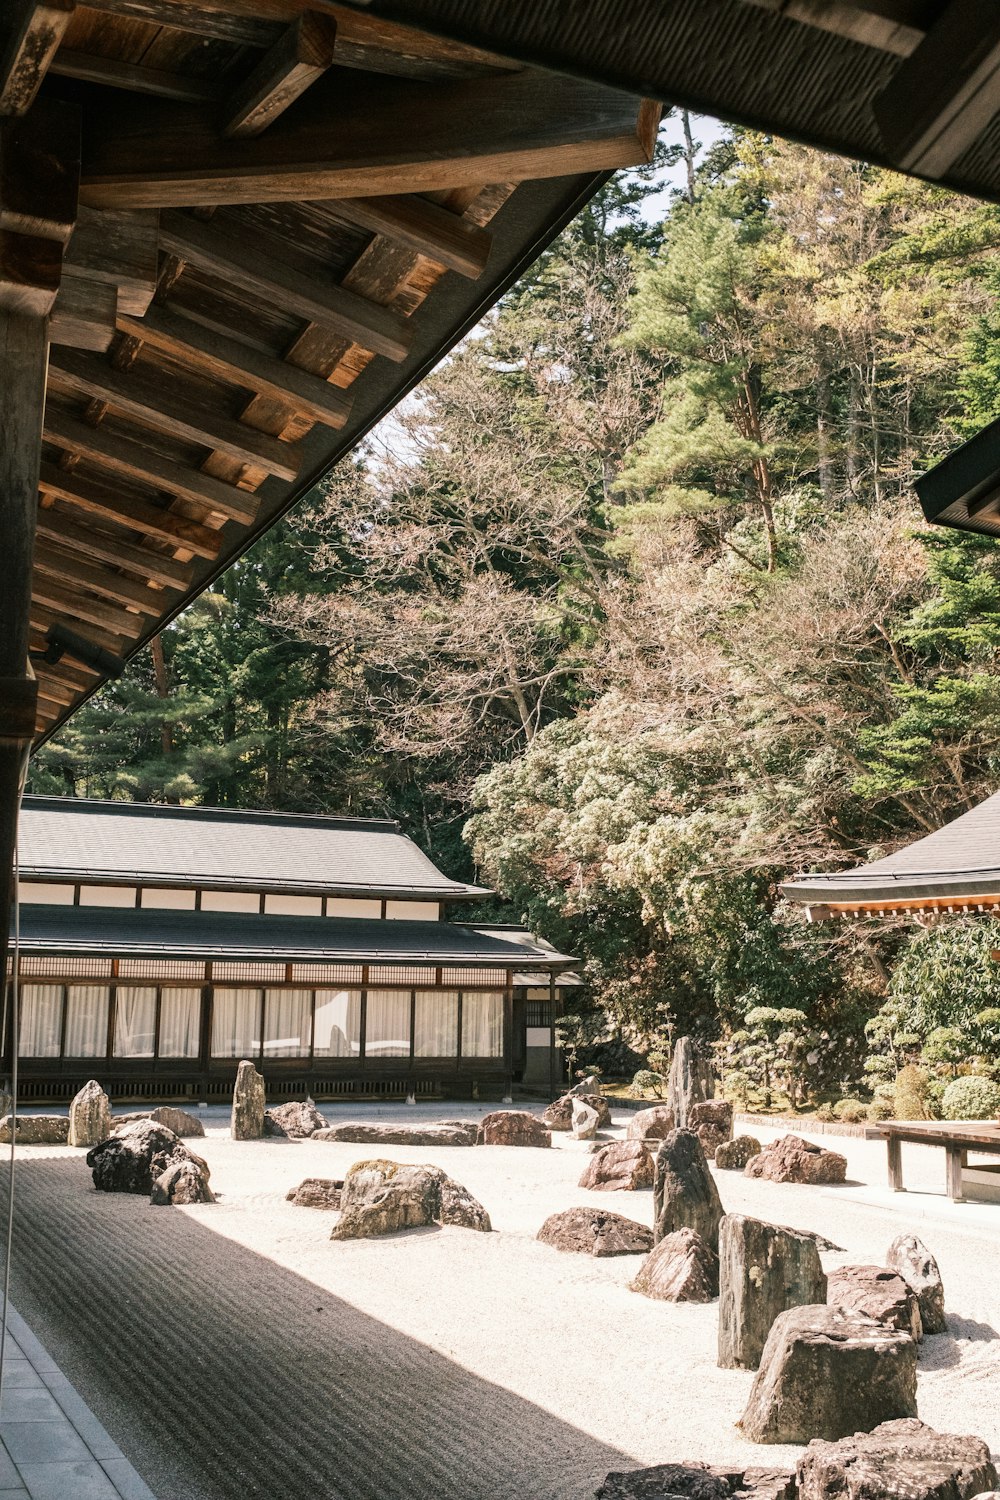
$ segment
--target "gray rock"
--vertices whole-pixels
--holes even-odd
[[[685,1036],[678,1039],[674,1049],[668,1081],[667,1102],[671,1108],[677,1128],[686,1128],[689,1123],[689,1111],[693,1104],[712,1099],[714,1095],[714,1076],[709,1062],[692,1038]]]
[[[77,1147],[90,1147],[107,1138],[111,1133],[111,1104],[108,1096],[97,1081],[91,1079],[75,1095],[69,1107],[68,1134],[68,1144]]]
[[[580,1097],[574,1103],[573,1107],[571,1129],[574,1139],[581,1140],[593,1140],[596,1136],[598,1125],[598,1113]]]
[[[593,1074],[585,1077],[572,1087],[567,1090],[567,1094],[571,1096],[590,1095],[600,1095],[601,1089],[601,1081],[598,1076]]]
[[[900,1275],[918,1298],[924,1334],[939,1334],[947,1331],[943,1283],[936,1259],[914,1234],[902,1234],[893,1241],[889,1249],[886,1265]]]
[[[820,1303],[826,1299],[827,1279],[821,1266],[815,1238],[739,1214],[727,1214],[721,1220],[719,1238],[719,1288],[718,1363],[721,1368],[757,1369],[769,1334],[777,1316],[791,1307]]]
[[[714,1161],[717,1167],[726,1170],[743,1170],[749,1161],[761,1151],[761,1142],[750,1135],[743,1135],[717,1145]]]
[[[563,1252],[590,1254],[599,1258],[630,1254],[645,1254],[653,1248],[653,1233],[647,1227],[621,1216],[598,1209],[572,1208],[550,1216],[542,1226],[537,1235],[537,1239]]]
[[[471,1146],[475,1144],[478,1126],[475,1122],[443,1122],[438,1124],[412,1125],[358,1122],[327,1126],[314,1132],[311,1139],[376,1145]]]
[[[263,1076],[257,1071],[252,1062],[245,1060],[240,1062],[234,1089],[231,1122],[231,1137],[235,1140],[250,1140],[262,1138],[264,1131],[266,1096]]]
[[[206,1184],[210,1174],[206,1163],[192,1152],[166,1127],[148,1120],[140,1120],[124,1127],[89,1151],[85,1160],[92,1171],[95,1188],[100,1191],[151,1194],[157,1180],[173,1165],[179,1163],[194,1163],[203,1173]]]
[[[797,1464],[798,1500],[928,1500],[964,1500],[975,1495],[984,1499],[999,1480],[986,1443],[977,1437],[938,1433],[915,1418],[884,1422],[869,1433],[857,1433],[835,1442],[814,1439]]]
[[[205,1137],[205,1130],[202,1121],[185,1110],[172,1106],[160,1106],[150,1111],[149,1118],[154,1122],[167,1126],[180,1138]]]
[[[691,1104],[688,1113],[688,1127],[694,1129],[699,1136],[708,1159],[715,1158],[718,1147],[731,1140],[733,1127],[733,1106],[729,1101],[711,1099]]]
[[[304,1101],[292,1101],[266,1110],[264,1120],[264,1135],[294,1138],[307,1138],[328,1127],[324,1116],[320,1113],[311,1099]]]
[[[339,1180],[316,1178],[307,1178],[295,1188],[291,1189],[286,1195],[286,1200],[299,1206],[327,1210],[340,1210],[342,1206],[342,1197],[343,1181]]]
[[[718,1251],[720,1221],[723,1215],[723,1208],[698,1135],[693,1130],[677,1129],[661,1143],[656,1157],[654,1191],[654,1229],[657,1242],[678,1229],[686,1227],[695,1230],[714,1251]]]
[[[656,1300],[675,1302],[710,1302],[718,1293],[718,1258],[696,1231],[687,1228],[678,1230],[661,1240],[643,1263],[630,1285],[630,1289]]]
[[[795,1500],[795,1477],[786,1471],[771,1468],[715,1466],[692,1460],[681,1464],[669,1464],[608,1475],[596,1494],[595,1500],[730,1500]]]
[[[749,1161],[745,1169],[745,1176],[789,1183],[841,1183],[846,1179],[846,1157],[820,1147],[790,1133],[766,1146]]]
[[[640,1190],[653,1187],[654,1164],[652,1155],[645,1143],[639,1140],[612,1141],[599,1148],[588,1163],[579,1181],[580,1187],[596,1191]]]
[[[579,1100],[593,1108],[598,1114],[598,1128],[604,1128],[611,1124],[610,1109],[607,1100],[599,1094],[568,1094],[548,1105],[542,1116],[542,1122],[550,1131],[569,1131],[572,1126],[572,1116],[575,1103]]]
[[[626,1134],[627,1140],[663,1140],[676,1128],[673,1112],[668,1104],[660,1104],[635,1112],[629,1119]]]
[[[886,1327],[860,1313],[836,1306],[796,1306],[778,1315],[770,1331],[746,1408],[738,1424],[749,1440],[761,1443],[803,1444],[817,1437],[832,1441],[854,1433],[865,1432],[895,1418],[916,1416],[916,1344],[908,1335]]]
[[[154,1179],[149,1200],[155,1205],[168,1206],[201,1203],[214,1203],[217,1199],[209,1186],[207,1166],[198,1159],[193,1158],[189,1160],[173,1161]]]
[[[16,1140],[19,1145],[38,1145],[67,1144],[69,1129],[69,1116],[18,1116],[17,1118]],[[11,1124],[12,1118],[9,1114],[0,1121],[0,1143],[9,1144],[11,1137]]]
[[[918,1342],[922,1340],[923,1330],[918,1297],[899,1274],[886,1268],[873,1265],[846,1265],[831,1271],[828,1279],[827,1302],[862,1312],[879,1322],[907,1333]]]
[[[488,1213],[476,1199],[440,1169],[432,1166],[403,1166],[386,1160],[356,1163],[346,1175],[341,1194],[342,1217],[331,1233],[331,1239],[365,1238],[438,1223],[488,1232],[492,1229]]]
[[[551,1134],[537,1117],[526,1112],[509,1110],[492,1112],[484,1116],[480,1122],[477,1134],[477,1145],[497,1145],[527,1147],[551,1147]]]
[[[491,1232],[492,1226],[489,1215],[481,1203],[462,1185],[442,1172],[440,1176],[438,1222],[443,1225],[470,1229],[481,1232]]]

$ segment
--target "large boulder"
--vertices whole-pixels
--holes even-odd
[[[160,1106],[149,1112],[149,1118],[156,1123],[164,1125],[180,1138],[205,1137],[205,1130],[202,1121],[185,1110],[172,1106]]]
[[[730,1500],[795,1500],[795,1476],[780,1469],[753,1467],[714,1466],[698,1461],[690,1460],[680,1464],[671,1463],[652,1467],[608,1474],[596,1493],[595,1500]]]
[[[686,1227],[695,1230],[716,1253],[719,1241],[719,1223],[723,1215],[723,1208],[698,1135],[693,1130],[677,1129],[661,1143],[656,1156],[654,1190],[654,1229],[657,1242],[678,1229]]]
[[[571,1126],[571,1132],[575,1140],[595,1140],[599,1121],[598,1113],[581,1097],[574,1101]]]
[[[663,1104],[649,1107],[634,1113],[629,1120],[625,1137],[629,1140],[649,1141],[665,1139],[676,1127],[673,1111],[669,1105]]]
[[[642,1265],[630,1285],[630,1289],[654,1299],[675,1302],[710,1302],[718,1293],[718,1259],[706,1242],[694,1230],[683,1228],[667,1236],[657,1244]]]
[[[693,1104],[712,1099],[714,1095],[714,1077],[710,1063],[692,1038],[684,1036],[678,1039],[674,1049],[668,1081],[667,1102],[672,1110],[677,1129],[689,1126],[689,1112]]]
[[[587,1165],[579,1181],[579,1187],[597,1191],[639,1190],[653,1187],[654,1165],[652,1154],[641,1140],[612,1141],[595,1153]]]
[[[900,1275],[917,1296],[924,1335],[947,1332],[943,1283],[936,1259],[914,1234],[901,1234],[891,1243],[886,1261],[887,1267]]]
[[[266,1099],[264,1078],[250,1061],[242,1060],[239,1065],[234,1088],[231,1121],[231,1137],[235,1140],[251,1140],[260,1139],[264,1133]]]
[[[760,1141],[750,1135],[743,1135],[723,1142],[717,1146],[714,1159],[716,1167],[726,1170],[743,1170],[749,1161],[762,1150]]]
[[[492,1228],[488,1213],[464,1187],[451,1179],[441,1169],[431,1166],[406,1166],[387,1161],[370,1161],[355,1164],[346,1175],[341,1193],[342,1217],[331,1233],[334,1240],[372,1237],[436,1223],[489,1232]]]
[[[733,1128],[733,1105],[728,1101],[711,1099],[693,1103],[688,1112],[688,1127],[696,1131],[702,1143],[707,1158],[711,1160],[716,1156],[717,1148],[731,1139]]]
[[[987,1443],[977,1437],[938,1433],[915,1418],[887,1421],[869,1432],[860,1432],[834,1442],[813,1439],[797,1464],[798,1500],[933,1500],[964,1500],[973,1496],[984,1496],[999,1480]]]
[[[342,1197],[343,1181],[330,1179],[314,1178],[307,1178],[295,1188],[291,1189],[286,1195],[286,1200],[300,1206],[326,1210],[340,1210],[342,1206]]]
[[[827,1302],[854,1309],[889,1327],[902,1330],[919,1342],[924,1337],[918,1297],[899,1274],[886,1268],[873,1265],[846,1265],[831,1271],[828,1279]]]
[[[111,1132],[111,1105],[109,1097],[97,1081],[91,1079],[76,1094],[70,1104],[68,1122],[68,1144],[77,1147],[92,1147],[108,1137]]]
[[[152,1204],[165,1206],[204,1203],[213,1203],[217,1200],[209,1185],[208,1169],[204,1162],[192,1156],[189,1160],[173,1160],[153,1181],[150,1198]]]
[[[719,1283],[718,1366],[725,1368],[757,1369],[776,1316],[792,1307],[820,1303],[826,1299],[827,1279],[822,1269],[814,1237],[739,1214],[726,1214],[721,1221],[719,1235]]]
[[[780,1182],[818,1184],[844,1182],[846,1177],[846,1157],[808,1142],[793,1134],[788,1134],[766,1146],[746,1164],[745,1176]]]
[[[582,1078],[573,1086],[566,1091],[569,1096],[581,1096],[600,1095],[601,1089],[601,1080],[597,1075],[591,1074]]]
[[[573,1208],[549,1216],[538,1232],[537,1239],[561,1251],[576,1253],[587,1253],[600,1258],[628,1254],[647,1254],[653,1247],[653,1233],[648,1228],[622,1216],[599,1209]]]
[[[916,1344],[909,1335],[889,1328],[853,1310],[825,1305],[796,1306],[778,1315],[770,1331],[740,1425],[746,1438],[759,1443],[803,1444],[817,1437],[833,1441],[853,1433],[869,1431],[883,1422],[916,1415]]]
[[[210,1174],[207,1164],[180,1141],[176,1135],[166,1127],[148,1120],[139,1120],[122,1128],[87,1152],[86,1163],[91,1168],[95,1188],[100,1191],[151,1194],[157,1180],[174,1164],[193,1163],[203,1174],[206,1185]]]
[[[551,1103],[542,1114],[542,1122],[550,1131],[569,1131],[572,1127],[573,1110],[576,1103],[581,1101],[595,1110],[598,1117],[598,1128],[605,1128],[611,1124],[610,1108],[606,1099],[599,1094],[567,1094]]]
[[[66,1145],[68,1140],[69,1126],[68,1116],[40,1116],[18,1115],[16,1123],[16,1142],[20,1145]],[[12,1116],[9,1114],[0,1119],[0,1144],[10,1144]]]
[[[494,1145],[528,1147],[552,1147],[551,1134],[537,1117],[527,1112],[508,1110],[492,1112],[484,1116],[480,1122],[477,1134],[477,1145]]]
[[[264,1120],[264,1135],[297,1138],[307,1138],[326,1128],[328,1123],[310,1098],[305,1101],[292,1101],[266,1110]]]
[[[312,1133],[311,1139],[375,1145],[450,1146],[471,1146],[476,1144],[477,1122],[447,1122],[413,1125],[377,1122],[357,1122],[327,1126]]]

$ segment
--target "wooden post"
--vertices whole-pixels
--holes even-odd
[[[946,1148],[946,1172],[947,1192],[950,1199],[955,1202],[964,1201],[963,1168],[966,1152],[960,1145],[948,1144]]]
[[[890,1188],[896,1192],[905,1191],[902,1169],[901,1142],[899,1138],[890,1134],[887,1138],[888,1179]]]
[[[556,1001],[555,972],[550,970],[549,989],[550,1023],[549,1028],[550,1035],[549,1078],[549,1088],[550,1102],[556,1099],[556,1036],[555,1017]]]

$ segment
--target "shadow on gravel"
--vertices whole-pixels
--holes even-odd
[[[472,1500],[587,1500],[608,1470],[634,1467],[634,1460],[512,1393],[481,1379],[439,1354],[178,1211],[153,1207],[141,1196],[95,1194],[82,1159],[19,1159],[12,1301],[161,1500]]]
[[[919,1362],[921,1370],[936,1370],[949,1368],[961,1363],[962,1353],[960,1345],[964,1343],[984,1344],[1000,1340],[1000,1332],[990,1325],[949,1312],[945,1313],[948,1330],[945,1334],[927,1336],[919,1350]]]

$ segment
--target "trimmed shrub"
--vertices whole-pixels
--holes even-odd
[[[832,1109],[835,1120],[847,1123],[858,1123],[868,1118],[868,1107],[861,1099],[851,1098],[844,1098],[837,1102]]]
[[[911,1064],[903,1068],[897,1076],[894,1093],[894,1117],[900,1120],[927,1120],[934,1117],[931,1103],[928,1078],[924,1071],[915,1065]]]
[[[948,1120],[986,1120],[1000,1116],[1000,1085],[982,1077],[968,1076],[952,1080],[945,1089],[942,1102],[942,1116]]]
[[[831,1122],[835,1119],[834,1108],[828,1103],[824,1103],[815,1110],[815,1119],[822,1122]]]
[[[894,1118],[894,1110],[892,1101],[884,1097],[876,1097],[868,1107],[867,1115],[868,1121],[877,1122]]]
[[[662,1097],[666,1082],[662,1075],[647,1069],[641,1069],[636,1072],[632,1081],[631,1092],[638,1097],[644,1097],[648,1091],[653,1091],[658,1097]]]

